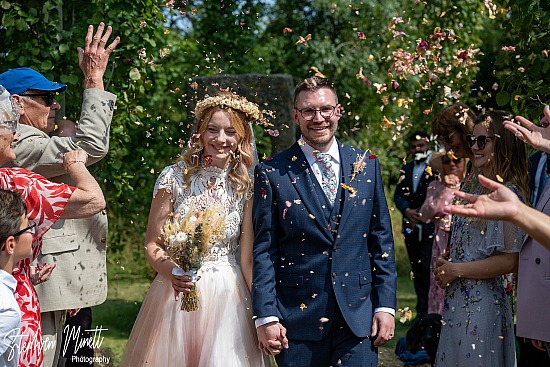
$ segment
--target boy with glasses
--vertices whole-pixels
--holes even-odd
[[[26,204],[18,193],[0,189],[0,366],[13,367],[18,366],[19,356],[19,331],[21,320],[21,312],[14,295],[17,283],[12,274],[14,266],[20,261],[32,255],[32,242],[35,231],[36,224],[29,221],[26,216]]]

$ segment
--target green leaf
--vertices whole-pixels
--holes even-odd
[[[508,92],[504,91],[499,91],[496,96],[496,100],[499,106],[503,106],[507,105],[510,101],[510,95]]]
[[[129,75],[130,79],[133,80],[137,81],[137,80],[141,79],[141,75],[138,69],[136,68],[134,68],[130,70]]]
[[[6,10],[10,9],[11,5],[9,1],[5,0],[2,0],[0,3],[0,7],[1,7],[5,10]]]
[[[40,68],[42,70],[51,70],[53,65],[51,60],[46,60],[41,63]]]
[[[60,54],[64,54],[65,52],[69,51],[69,47],[68,45],[63,43],[59,45],[59,50]]]

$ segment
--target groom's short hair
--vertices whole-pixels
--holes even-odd
[[[315,91],[324,88],[330,89],[334,94],[338,101],[338,98],[333,82],[326,78],[321,77],[317,76],[313,76],[305,79],[298,84],[295,89],[294,94],[294,106],[296,106],[297,97],[301,92],[306,91]]]

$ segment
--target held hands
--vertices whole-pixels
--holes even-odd
[[[373,322],[371,332],[371,338],[377,337],[376,338],[373,343],[375,347],[379,347],[383,345],[393,338],[394,334],[395,324],[395,317],[389,313],[381,311],[375,313],[373,317]]]
[[[38,264],[36,267],[32,266],[30,268],[30,280],[33,285],[37,285],[46,282],[50,277],[53,270],[56,266],[55,264],[51,265],[52,264]]]
[[[437,283],[440,288],[444,289],[452,283],[457,277],[454,270],[455,270],[454,265],[449,259],[449,253],[445,251],[436,261],[436,266],[433,271],[434,276]]]
[[[259,348],[267,355],[276,355],[280,353],[283,349],[288,349],[288,340],[286,337],[286,329],[278,322],[274,321],[269,323],[262,325],[257,328],[257,335],[259,344]]]
[[[544,117],[541,121],[541,126],[538,126],[525,118],[517,115],[515,120],[520,124],[509,121],[505,121],[504,124],[505,128],[515,134],[519,138],[528,143],[535,148],[546,152],[550,152],[550,130],[549,126],[550,120],[550,109],[548,105],[543,110]]]
[[[85,40],[85,44],[84,49],[78,48],[78,55],[79,65],[84,74],[84,89],[95,88],[102,90],[104,89],[103,82],[103,78],[109,59],[110,54],[120,42],[120,38],[118,35],[111,44],[105,48],[106,45],[112,32],[112,27],[108,26],[104,34],[102,34],[106,25],[102,22],[98,25],[96,34],[93,35],[94,26],[89,25],[87,34]]]

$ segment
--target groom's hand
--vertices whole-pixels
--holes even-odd
[[[270,355],[276,355],[280,353],[284,347],[286,350],[288,347],[288,341],[286,337],[286,329],[279,322],[273,321],[274,322],[267,323],[258,327],[257,332],[259,347],[265,354]]]
[[[395,317],[389,313],[381,311],[375,313],[373,319],[372,329],[371,336],[372,338],[376,337],[373,343],[375,347],[379,347],[383,345],[393,338],[394,334],[395,324]]]

